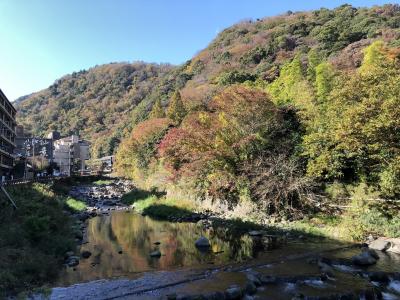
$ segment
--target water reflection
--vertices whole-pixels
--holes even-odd
[[[206,230],[194,223],[173,223],[155,220],[133,213],[115,212],[108,216],[97,217],[89,220],[88,229],[88,244],[83,245],[81,250],[89,250],[93,255],[87,260],[82,259],[80,265],[74,270],[69,268],[62,274],[59,284],[67,285],[79,282],[120,276],[133,277],[135,273],[152,270],[169,270],[184,267],[193,267],[211,264],[217,265],[232,261],[241,262],[255,255],[251,238],[246,235],[240,236],[229,236],[224,228]],[[195,241],[202,235],[208,238],[212,246],[210,251],[199,251],[194,245]],[[159,258],[151,258],[149,252],[159,250],[163,255]],[[157,241],[160,245],[154,245]]]

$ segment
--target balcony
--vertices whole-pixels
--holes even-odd
[[[4,127],[0,127],[0,135],[5,141],[9,143],[13,146],[15,147],[15,134],[10,130],[6,127],[2,126]]]

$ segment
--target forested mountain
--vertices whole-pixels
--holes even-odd
[[[43,134],[52,129],[60,130],[64,135],[77,132],[94,143],[94,155],[112,154],[115,150],[126,126],[130,130],[132,125],[146,118],[151,105],[159,98],[165,107],[173,91],[178,89],[189,107],[198,106],[208,101],[223,86],[235,83],[260,81],[271,82],[278,76],[282,65],[294,58],[295,54],[302,54],[301,62],[305,68],[309,59],[309,65],[316,64],[322,60],[328,60],[340,69],[353,69],[360,65],[362,57],[362,49],[374,39],[381,39],[394,46],[399,44],[400,13],[397,5],[389,5],[367,9],[358,9],[345,5],[333,10],[322,9],[317,11],[293,13],[289,12],[285,15],[253,21],[245,21],[223,30],[209,46],[185,64],[178,67],[141,63],[116,63],[94,67],[88,70],[74,73],[59,79],[47,89],[21,98],[15,102],[19,112],[19,122],[25,126],[35,134]]]
[[[294,212],[315,206],[316,196],[344,201],[356,190],[367,198],[392,198],[400,195],[400,55],[400,8],[394,4],[362,10],[345,5],[333,10],[323,9],[311,12],[292,13],[262,20],[243,22],[225,30],[204,50],[182,67],[182,73],[190,78],[184,87],[175,92],[165,110],[160,109],[165,103],[156,102],[148,119],[134,127],[130,136],[123,140],[116,155],[120,174],[133,178],[137,184],[147,189],[154,188],[166,190],[174,197],[190,195],[221,210],[234,209],[241,210],[241,217],[248,215],[253,211],[272,213]]]
[[[77,131],[94,143],[94,155],[109,154],[116,150],[120,139],[124,138],[118,149],[117,157],[119,173],[132,178],[144,188],[173,189],[189,192],[199,198],[234,206],[241,203],[247,208],[255,206],[269,212],[292,210],[307,206],[315,190],[333,182],[365,184],[367,193],[370,187],[384,197],[394,197],[399,194],[400,174],[400,85],[400,6],[392,5],[357,9],[347,4],[332,10],[324,9],[308,12],[288,12],[284,15],[265,19],[244,21],[222,31],[211,44],[186,63],[177,67],[142,64],[110,64],[66,76],[44,91],[32,95],[18,102],[19,121],[38,134],[54,128],[66,133]]]
[[[58,130],[64,135],[77,133],[92,142],[92,152],[95,157],[113,153],[125,129],[129,132],[132,119],[139,121],[146,116],[141,111],[147,111],[156,99],[168,99],[169,93],[185,85],[173,70],[180,70],[169,65],[160,65],[137,62],[135,63],[114,63],[94,67],[86,71],[82,71],[71,74],[59,79],[47,89],[21,98],[16,101],[16,106],[18,110],[18,122],[35,135],[44,135],[51,130]]]

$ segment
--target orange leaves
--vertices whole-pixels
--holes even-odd
[[[171,125],[171,121],[167,118],[153,118],[155,119],[150,119],[140,123],[134,128],[131,134],[131,138],[139,143],[144,142],[150,137],[157,134],[161,131],[166,129],[167,127]]]
[[[266,131],[276,127],[279,114],[273,103],[269,101],[267,95],[261,91],[238,85],[229,87],[215,97],[210,103],[207,111],[194,112],[186,117],[179,128],[175,128],[169,131],[159,145],[159,155],[163,158],[165,163],[176,175],[187,176],[199,175],[214,174],[222,172],[232,172],[233,176],[236,163],[245,158],[255,149],[254,145],[262,144],[265,140]]]

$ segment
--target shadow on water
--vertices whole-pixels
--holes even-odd
[[[81,251],[90,251],[93,255],[88,259],[82,259],[77,269],[67,268],[60,277],[59,284],[66,285],[104,278],[121,277],[133,278],[140,272],[156,270],[170,270],[190,268],[211,268],[230,263],[242,263],[251,259],[266,260],[277,259],[283,255],[296,254],[300,251],[309,251],[325,247],[325,243],[300,242],[290,243],[282,248],[274,250],[260,246],[260,239],[249,236],[248,231],[262,229],[262,227],[248,222],[219,220],[215,220],[212,226],[204,226],[204,224],[189,222],[171,222],[153,218],[130,212],[112,212],[111,214],[93,218],[88,221],[87,232],[87,243],[81,246]],[[159,205],[148,208],[146,213],[150,214],[152,210],[157,210],[160,217],[160,209],[167,214],[169,213],[187,215],[188,211],[174,207]],[[200,251],[195,246],[195,241],[202,236],[210,240],[211,248],[207,251]],[[161,253],[161,257],[157,258],[151,257],[150,253],[158,249]],[[285,232],[280,232],[278,236],[286,236]],[[339,242],[335,242],[336,247]]]
[[[195,223],[173,223],[154,219],[134,213],[115,212],[107,216],[96,217],[90,220],[87,229],[89,243],[82,245],[81,251],[88,250],[93,254],[88,260],[82,259],[76,270],[68,268],[61,277],[60,284],[68,284],[102,278],[124,276],[131,276],[138,272],[153,270],[169,270],[187,267],[196,267],[218,265],[233,261],[240,262],[252,257],[252,239],[248,236],[226,237],[221,230],[210,228],[206,229]],[[208,238],[212,246],[209,251],[200,251],[194,246],[196,241],[201,235]],[[163,255],[159,258],[150,258],[150,252],[157,250]]]
[[[117,212],[90,219],[87,227],[88,243],[82,245],[81,251],[89,251],[93,254],[87,259],[82,259],[77,268],[66,268],[57,284],[66,285],[99,279],[120,277],[133,279],[140,278],[143,272],[162,270],[198,270],[200,275],[207,269],[213,269],[223,266],[230,266],[222,272],[210,272],[207,278],[167,289],[163,293],[175,292],[188,295],[219,291],[229,287],[233,283],[245,286],[246,282],[246,272],[253,272],[265,276],[268,287],[256,292],[263,299],[291,299],[299,294],[311,296],[328,296],[337,299],[343,295],[366,295],[371,292],[375,295],[375,286],[370,282],[375,274],[388,274],[384,276],[398,276],[377,284],[382,292],[392,293],[390,285],[397,287],[400,277],[398,270],[399,259],[383,253],[375,266],[354,268],[351,262],[352,257],[360,253],[360,247],[344,247],[350,245],[334,240],[305,234],[300,231],[290,231],[264,228],[251,223],[238,220],[229,220],[213,219],[212,227],[207,219],[200,222],[184,222],[185,216],[177,222],[172,222],[153,218],[130,212]],[[157,216],[162,217],[159,210],[187,216],[187,211],[174,207],[155,205],[147,210],[147,214],[157,212]],[[195,248],[195,241],[203,235],[210,241],[211,247],[206,251]],[[323,273],[319,264],[321,260],[329,264],[329,276]],[[151,257],[150,253],[157,250],[161,253],[161,257]],[[249,234],[249,230],[262,232],[262,234],[255,233]],[[152,282],[156,287],[163,283]],[[189,218],[194,219],[194,213]]]

